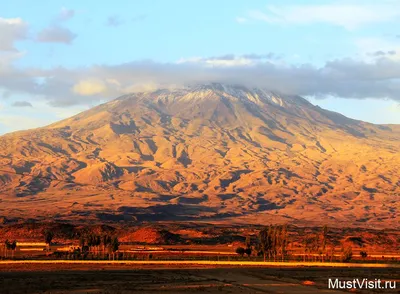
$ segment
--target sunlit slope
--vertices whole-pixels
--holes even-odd
[[[257,89],[214,84],[175,90],[165,90],[127,95],[44,128],[13,133],[0,137],[0,184],[1,202],[0,216],[27,217],[27,211],[35,217],[51,216],[57,218],[137,219],[176,220],[206,219],[216,221],[234,217],[237,221],[320,222],[354,225],[399,227],[400,167],[400,127],[395,125],[380,126],[357,121],[322,109],[297,96],[284,96]]]

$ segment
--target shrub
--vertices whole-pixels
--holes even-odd
[[[245,249],[243,247],[239,247],[236,249],[236,253],[241,256],[243,256],[245,253]]]
[[[368,255],[366,251],[360,251],[360,255],[363,259],[367,258]]]
[[[249,246],[248,248],[246,248],[244,252],[247,256],[251,256],[252,250]]]

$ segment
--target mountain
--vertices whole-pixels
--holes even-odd
[[[151,92],[129,94],[46,127],[7,134],[0,137],[0,215],[9,218],[24,218],[64,220],[134,221],[163,220],[264,223],[275,222],[353,226],[399,227],[400,169],[400,125],[376,125],[358,121],[313,105],[302,97],[282,95],[265,90],[218,84],[208,84],[170,90],[162,89]]]

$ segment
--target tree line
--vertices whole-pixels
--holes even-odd
[[[290,243],[288,229],[286,225],[269,225],[259,231],[256,239],[249,236],[246,236],[245,247],[239,247],[236,249],[236,253],[241,256],[246,255],[250,257],[254,251],[256,256],[262,256],[264,261],[268,260],[273,261],[285,260],[291,257],[288,248]],[[321,262],[328,261],[333,261],[335,253],[335,247],[332,243],[328,249],[328,237],[329,229],[325,224],[321,230],[313,234],[307,234],[303,231],[302,245],[303,249],[303,262],[320,260]],[[342,244],[339,254],[340,261],[344,262],[348,262],[353,258],[352,246],[345,246]],[[361,250],[360,255],[364,260],[367,256],[367,252]]]
[[[87,255],[91,254],[93,258],[94,256],[98,257],[102,256],[104,260],[106,255],[110,258],[115,259],[115,253],[118,251],[120,244],[118,237],[105,234],[106,235],[87,234],[89,235],[82,235],[79,240],[79,244],[82,253]]]
[[[258,234],[255,244],[254,245],[250,236],[246,236],[245,247],[238,247],[235,252],[242,256],[245,254],[250,257],[255,250],[257,256],[262,256],[265,262],[268,258],[268,260],[284,260],[287,256],[287,247],[289,243],[287,225],[271,225],[262,229]]]

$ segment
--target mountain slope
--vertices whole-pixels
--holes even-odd
[[[127,95],[47,127],[8,134],[0,137],[0,184],[1,204],[0,215],[38,218],[51,216],[57,219],[142,220],[190,220],[194,219],[260,222],[266,221],[311,223],[315,221],[350,225],[399,226],[399,211],[397,203],[400,196],[400,127],[395,125],[383,126],[360,122],[320,108],[297,96],[283,96],[260,89],[213,84],[173,90],[165,90]]]

